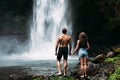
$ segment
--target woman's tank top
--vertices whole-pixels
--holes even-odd
[[[80,40],[79,48],[87,48],[87,39],[84,39],[84,38]]]

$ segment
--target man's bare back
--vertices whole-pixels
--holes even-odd
[[[68,47],[69,45],[69,53],[71,56],[71,46],[72,48],[71,41],[71,37],[65,33],[68,31],[64,28],[62,31],[63,34],[58,37],[56,43],[55,51],[55,55],[57,55],[57,51],[58,47]]]
[[[63,34],[62,35],[58,37],[58,41],[59,47],[67,47],[68,45],[69,44],[70,44],[71,39],[69,35]]]

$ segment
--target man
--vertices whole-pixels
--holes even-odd
[[[62,30],[62,35],[61,35],[57,38],[55,50],[55,55],[57,55],[57,63],[58,71],[57,75],[62,75],[61,70],[61,66],[60,62],[63,55],[64,63],[64,76],[66,76],[67,64],[68,53],[70,56],[71,54],[71,46],[72,48],[71,41],[71,37],[70,36],[66,34],[67,30],[68,29],[64,28]],[[68,50],[68,46],[69,48],[69,53]],[[58,48],[59,46],[59,50]],[[57,53],[57,51],[58,51],[58,52]]]

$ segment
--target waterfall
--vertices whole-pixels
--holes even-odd
[[[9,45],[8,47],[10,48],[5,49],[4,47],[0,49],[3,49],[6,51],[3,56],[2,52],[4,51],[0,52],[1,58],[1,60],[33,60],[50,59],[56,59],[55,52],[55,46],[57,37],[63,33],[61,31],[63,27],[67,28],[68,31],[67,34],[71,35],[72,30],[71,27],[71,23],[69,17],[70,17],[70,13],[68,7],[68,0],[34,0],[33,13],[33,19],[32,23],[28,23],[31,25],[30,35],[30,45],[28,45],[28,43],[29,41],[24,43],[20,43],[17,39],[18,38],[13,39],[15,38],[4,39],[10,41],[7,43],[12,43],[7,45]],[[7,44],[4,40],[3,41]],[[8,54],[9,52],[9,56]],[[23,50],[20,50],[21,49]]]
[[[71,33],[71,29],[70,25],[67,20],[69,12],[68,14],[68,1],[66,0],[34,0],[33,17],[33,24],[31,28],[31,45],[29,57],[31,56],[31,58],[40,59],[55,59],[55,45],[57,37],[57,36],[61,34],[61,29],[64,27],[66,27],[68,30],[69,35]],[[67,11],[67,16],[66,14]]]

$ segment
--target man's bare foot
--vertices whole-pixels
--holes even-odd
[[[55,75],[60,76],[62,75],[62,73],[58,73]]]

